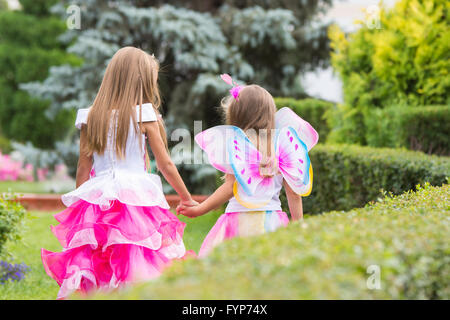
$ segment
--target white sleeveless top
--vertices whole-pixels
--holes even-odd
[[[280,201],[279,196],[283,183],[283,177],[280,173],[274,177],[274,186],[275,190],[274,194],[270,200],[265,206],[258,208],[253,208],[251,209],[243,206],[237,201],[235,197],[231,198],[225,210],[226,213],[237,212],[260,211],[280,211],[282,210]]]
[[[154,174],[149,174],[145,169],[145,137],[142,133],[142,144],[140,147],[139,136],[136,134],[134,124],[130,123],[124,159],[120,159],[116,156],[113,137],[113,121],[110,121],[107,146],[104,153],[100,155],[94,152],[93,157],[93,167],[96,175],[84,183],[77,189],[62,196],[62,200],[65,205],[69,206],[81,199],[90,203],[97,204],[104,210],[110,209],[113,200],[118,200],[122,203],[137,206],[159,206],[163,208],[169,209],[169,206],[163,194],[161,181],[159,176]],[[151,104],[147,103],[142,105],[142,122],[157,121],[156,115]],[[86,123],[90,108],[78,110],[75,126],[79,129]],[[136,106],[136,121],[140,120],[140,106]]]

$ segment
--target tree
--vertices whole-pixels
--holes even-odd
[[[442,0],[401,0],[390,11],[380,10],[380,29],[363,26],[356,32],[347,36],[336,26],[329,29],[332,51],[332,65],[343,81],[344,103],[331,119],[334,124],[330,138],[335,141],[365,144],[366,127],[365,122],[370,120],[370,110],[376,108],[381,109],[396,105],[417,106],[444,104],[450,104],[450,43],[448,1]]]
[[[220,123],[220,114],[217,109],[221,98],[227,93],[227,85],[218,78],[219,73],[229,73],[235,78],[248,83],[257,83],[265,87],[274,95],[290,95],[299,97],[305,95],[298,81],[300,73],[318,66],[326,65],[327,47],[326,33],[323,27],[313,28],[310,23],[314,15],[330,4],[331,0],[317,0],[299,1],[294,4],[290,1],[230,1],[131,1],[81,0],[76,2],[81,8],[82,30],[68,30],[64,36],[67,41],[76,39],[67,51],[82,58],[84,62],[81,66],[60,66],[51,68],[49,76],[42,82],[29,83],[23,86],[32,94],[51,101],[50,115],[54,115],[62,109],[72,109],[88,107],[92,103],[101,81],[104,70],[109,59],[121,46],[133,45],[156,55],[162,65],[160,84],[164,99],[165,118],[169,128],[182,127],[192,129],[192,120],[203,120],[204,127]],[[66,18],[66,7],[73,1],[62,1],[52,9]],[[285,9],[278,8],[285,4]]]
[[[45,8],[56,1],[27,1],[23,0],[20,5],[24,8],[20,11],[0,11],[0,75],[0,125],[2,134],[11,139],[22,142],[30,141],[35,145],[42,148],[54,148],[54,143],[67,131],[68,125],[72,123],[73,113],[65,109],[56,113],[53,119],[48,118],[45,113],[49,106],[49,102],[35,97],[31,97],[28,93],[19,89],[19,84],[31,81],[42,81],[48,74],[48,68],[52,65],[66,63],[70,61],[65,51],[65,46],[58,41],[57,37],[65,31],[65,25],[57,17],[50,17]]]

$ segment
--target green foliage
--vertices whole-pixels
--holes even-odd
[[[365,145],[367,144],[365,135],[366,131],[365,122],[365,117],[368,112],[368,107],[355,108],[345,104],[337,104],[336,108],[332,109],[325,115],[328,123],[331,129],[326,142],[333,143],[343,143]]]
[[[336,26],[329,29],[332,50],[331,57],[332,65],[343,81],[344,105],[340,106],[334,116],[333,132],[330,137],[332,142],[365,143],[365,119],[373,108],[384,108],[399,104],[411,106],[446,105],[450,103],[450,42],[448,2],[444,0],[400,0],[390,11],[382,10],[380,17],[380,29],[371,29],[364,25],[356,32],[347,36]]]
[[[309,154],[314,172],[313,186],[311,195],[303,198],[304,213],[318,213],[333,210],[349,210],[356,207],[361,207],[370,201],[376,200],[381,194],[381,189],[397,194],[410,190],[414,190],[416,185],[428,182],[434,185],[442,185],[450,175],[450,158],[427,155],[419,152],[397,149],[363,147],[354,145],[337,145],[319,144],[313,148]],[[282,207],[288,208],[285,202]]]
[[[319,134],[319,138],[322,142],[326,141],[327,136],[330,130],[325,116],[327,112],[335,107],[334,103],[316,99],[306,99],[298,100],[291,98],[275,98],[275,102],[277,106],[277,108],[288,107],[290,108],[305,120],[309,122],[316,130]]]
[[[26,214],[26,210],[18,203],[14,201],[15,197],[11,194],[0,194],[0,259],[10,255],[6,250],[5,246],[7,242],[12,241],[18,241],[23,227],[22,221]]]
[[[57,212],[28,212],[24,220],[25,228],[20,242],[12,243],[8,246],[8,250],[14,257],[15,262],[22,262],[30,267],[30,271],[23,280],[14,282],[10,281],[0,286],[0,300],[7,300],[11,299],[24,300],[37,300],[41,299],[52,300],[56,298],[59,287],[55,281],[47,275],[43,267],[40,253],[42,248],[52,251],[59,251],[61,246],[49,227],[51,225],[55,225],[53,214]]]
[[[419,150],[428,153],[446,155],[450,155],[450,105],[446,106],[432,106],[410,107],[396,106],[385,109],[372,109],[366,120],[367,131],[366,138],[368,145],[378,147],[405,147],[412,150]]]
[[[222,73],[230,73],[238,82],[255,83],[262,85],[275,95],[303,96],[303,92],[298,83],[300,73],[328,63],[328,43],[325,28],[312,25],[314,16],[330,5],[330,0],[306,0],[294,4],[288,1],[210,1],[148,0],[127,2],[115,0],[82,0],[77,2],[81,9],[82,30],[68,30],[62,37],[67,43],[72,41],[67,51],[83,58],[83,64],[76,66],[64,65],[51,68],[49,75],[44,81],[34,81],[21,86],[32,94],[51,101],[49,114],[54,116],[62,109],[78,109],[91,105],[100,85],[107,62],[121,46],[134,46],[155,54],[161,65],[159,82],[163,98],[164,115],[169,133],[175,128],[188,128],[192,130],[193,120],[202,120],[205,128],[219,124],[220,114],[217,107],[229,88],[218,76]],[[73,2],[66,0],[57,3],[53,8],[63,19],[67,18],[66,7]],[[75,132],[70,132],[65,145],[75,145],[78,137]],[[187,181],[191,180],[188,168],[182,177]]]
[[[6,0],[0,0],[0,10],[7,10],[8,8],[8,4]]]
[[[414,193],[409,192],[395,198],[387,198],[367,207],[346,212],[334,212],[305,218],[302,222],[291,223],[288,227],[261,236],[228,240],[219,246],[206,258],[177,262],[155,281],[107,296],[97,295],[93,298],[122,299],[450,299],[450,248],[448,240],[450,229],[448,217],[450,212],[449,184],[439,188],[427,186]],[[373,264],[380,268],[381,289],[369,289],[367,283],[370,275],[367,268]]]
[[[50,8],[59,0],[19,0],[21,6],[24,13],[33,15],[34,16],[47,16],[50,11]]]
[[[25,1],[22,5],[27,2],[24,12],[18,11],[0,11],[0,27],[2,31],[0,36],[0,121],[2,132],[6,137],[22,142],[31,141],[34,145],[44,148],[53,148],[56,140],[63,136],[69,125],[71,126],[74,118],[71,112],[59,112],[54,119],[50,119],[46,114],[49,105],[48,101],[31,97],[25,92],[19,89],[20,83],[45,79],[48,74],[48,70],[50,66],[69,62],[74,63],[79,60],[68,56],[64,50],[64,45],[59,42],[58,37],[65,29],[64,23],[55,17],[42,16],[42,6],[52,3],[47,1]],[[40,16],[34,16],[35,11]]]
[[[7,154],[12,151],[11,143],[9,139],[6,138],[0,134],[0,152],[4,154]]]

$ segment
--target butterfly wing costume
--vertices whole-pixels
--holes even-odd
[[[274,192],[274,176],[263,176],[260,172],[260,167],[262,155],[246,135],[244,131],[237,127],[228,125],[223,125],[208,129],[196,135],[195,139],[197,143],[206,153],[209,163],[217,169],[227,174],[233,174],[236,179],[233,189],[234,196],[239,203],[245,207],[255,209],[262,207],[270,200]],[[313,171],[308,153],[317,143],[319,137],[317,132],[310,124],[288,108],[282,108],[276,114],[275,119],[276,129],[273,137],[276,165],[278,170],[294,192],[302,196],[307,196],[311,192],[313,180]]]

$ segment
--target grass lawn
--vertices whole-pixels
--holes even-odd
[[[14,262],[19,263],[23,262],[32,269],[26,275],[24,280],[17,282],[9,282],[0,286],[0,300],[9,299],[55,299],[59,288],[55,281],[46,275],[40,257],[40,249],[43,247],[49,250],[60,251],[61,247],[49,228],[50,224],[56,224],[52,214],[40,212],[28,212],[26,219],[26,228],[23,233],[23,241],[9,245],[9,250],[14,256]]]
[[[0,286],[0,300],[11,299],[55,299],[59,288],[56,282],[46,274],[41,261],[40,253],[41,247],[51,251],[61,251],[62,248],[50,229],[50,225],[56,225],[57,221],[52,217],[56,212],[51,213],[34,211],[28,213],[25,221],[26,225],[23,235],[23,241],[9,245],[9,251],[13,253],[15,263],[19,263],[23,262],[32,269],[26,275],[24,280],[17,282],[9,282]],[[220,214],[220,212],[215,212],[196,219],[191,219],[184,217],[180,217],[181,220],[187,223],[184,236],[184,240],[187,250],[192,249],[197,252],[205,236]]]
[[[11,191],[17,193],[55,193],[53,192],[62,193],[68,192],[74,189],[75,184],[69,181],[67,182],[56,184],[53,182],[48,181],[38,182],[14,181],[0,181],[0,193]]]

